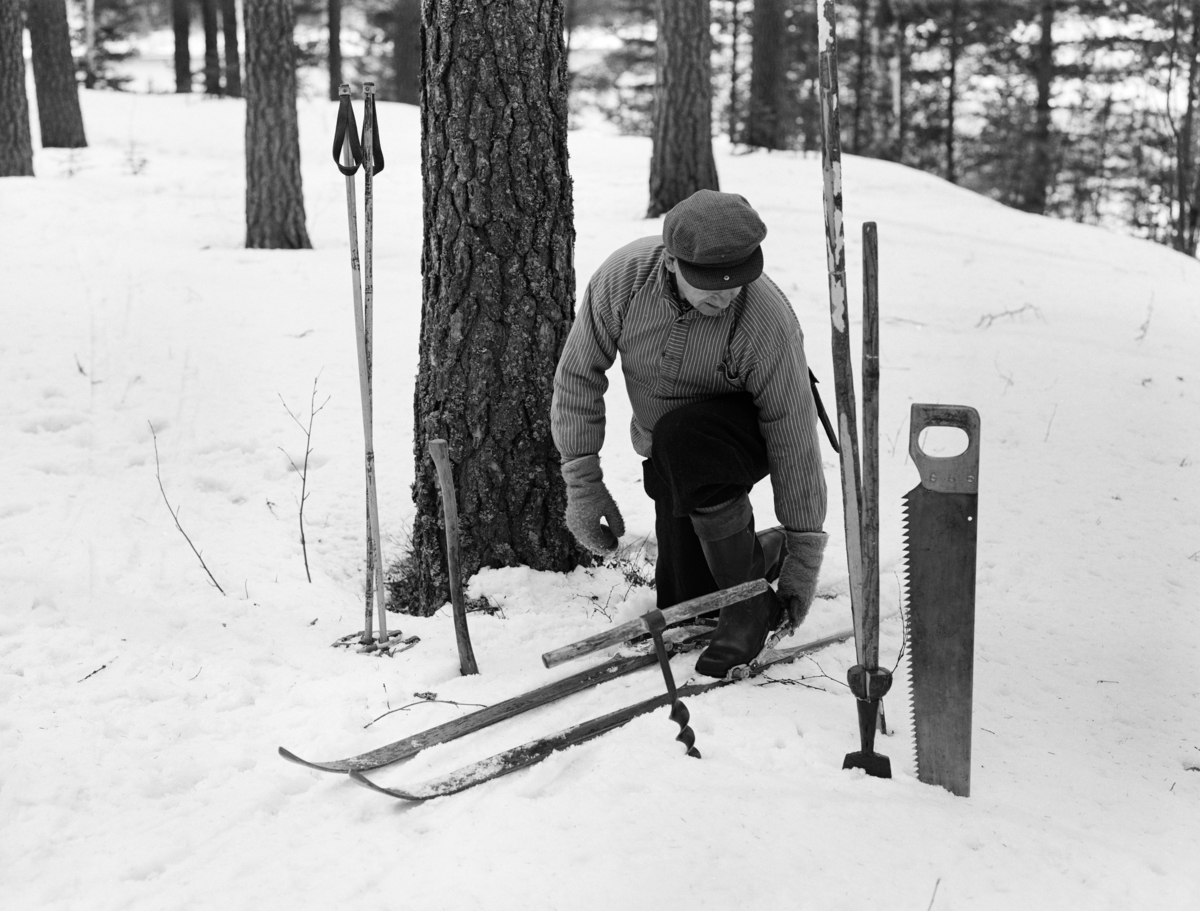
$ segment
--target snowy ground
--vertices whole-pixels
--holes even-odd
[[[858,263],[860,222],[878,221],[882,254],[883,656],[897,655],[901,495],[918,481],[906,454],[910,401],[970,403],[983,418],[973,796],[963,800],[914,780],[904,664],[888,704],[896,733],[880,742],[897,775],[881,782],[839,768],[857,742],[852,698],[840,682],[854,655],[849,642],[770,675],[810,685],[732,686],[691,702],[701,761],[684,758],[665,712],[457,797],[409,807],[280,760],[277,745],[323,760],[377,746],[470,709],[429,703],[371,721],[425,691],[461,703],[490,703],[578,668],[542,669],[538,655],[649,608],[653,595],[608,570],[562,577],[519,569],[481,572],[470,589],[503,605],[502,615],[471,617],[480,677],[459,678],[449,611],[428,619],[392,618],[421,644],[396,659],[366,658],[328,646],[361,623],[361,450],[342,179],[328,159],[334,107],[317,99],[300,106],[310,252],[243,250],[243,112],[239,101],[84,92],[89,150],[36,152],[36,178],[0,180],[0,476],[0,880],[6,908],[409,908],[1104,909],[1200,907],[1200,686],[1195,681],[1200,581],[1200,264],[1156,245],[1008,210],[922,173],[853,157],[844,162],[850,262]],[[419,313],[420,186],[417,111],[380,106],[389,169],[377,180],[377,444],[387,553],[396,555],[411,518],[411,406]],[[790,296],[807,334],[810,360],[832,394],[818,161],[785,154],[734,155],[720,149],[722,188],[746,194],[768,222],[767,270]],[[580,131],[572,135],[580,284],[615,246],[661,227],[644,219],[649,142]],[[382,784],[419,780],[658,691],[662,680],[651,670],[377,773]],[[629,410],[615,377],[605,467],[634,544],[652,532],[652,510],[624,430]],[[840,516],[835,502],[826,525],[833,539],[805,640],[849,624]],[[306,583],[295,519],[303,438],[279,399],[304,415],[319,375],[307,519],[313,584]],[[157,486],[153,426],[165,492],[226,594],[212,587],[173,522]],[[754,493],[762,526],[773,519],[766,487]]]

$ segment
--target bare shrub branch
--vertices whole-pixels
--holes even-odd
[[[291,410],[280,394],[280,400],[289,415],[305,435],[305,454],[301,468],[282,447],[278,447],[288,459],[293,469],[301,478],[301,493],[299,499],[299,519],[300,539],[307,581],[312,582],[307,552],[304,519],[304,508],[309,495],[307,488],[307,473],[309,465],[309,459],[312,453],[311,442],[313,421],[317,413],[321,412],[329,400],[330,396],[318,407],[314,406],[320,372],[314,380],[310,403],[310,412],[306,426]]]
[[[196,556],[212,584],[224,595],[226,594],[211,572],[194,544],[182,527],[178,519],[178,510],[172,507],[167,496],[162,482],[156,434],[152,424],[148,421],[151,431],[154,448],[156,465],[156,478],[165,503],[179,531],[183,536]]]

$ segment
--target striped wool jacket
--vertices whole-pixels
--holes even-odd
[[[826,488],[821,463],[815,411],[800,326],[786,297],[765,274],[747,286],[720,317],[706,317],[680,298],[665,266],[662,239],[654,236],[634,241],[612,254],[590,280],[557,368],[552,406],[552,434],[564,462],[598,453],[604,442],[606,374],[619,352],[632,407],[631,437],[635,451],[647,459],[651,453],[654,426],[663,415],[679,406],[739,391],[750,392],[757,408],[760,429],[766,442],[777,518],[790,530],[821,531],[826,513]]]

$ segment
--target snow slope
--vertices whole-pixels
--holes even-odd
[[[373,720],[429,691],[453,703],[490,703],[578,669],[542,670],[538,655],[650,608],[654,596],[610,569],[559,576],[518,569],[482,572],[469,587],[503,606],[498,616],[471,616],[481,676],[459,678],[449,610],[428,619],[392,618],[422,643],[395,659],[368,658],[328,647],[362,622],[361,444],[342,179],[328,159],[334,106],[314,99],[299,109],[311,252],[242,250],[243,112],[238,101],[83,92],[91,149],[37,151],[36,178],[0,180],[0,477],[0,880],[6,908],[684,909],[1200,908],[1200,690],[1193,675],[1200,638],[1200,392],[1200,265],[1157,245],[1012,211],[923,174],[883,162],[846,158],[844,183],[853,299],[857,301],[860,222],[879,222],[882,264],[882,654],[891,662],[899,649],[900,497],[918,481],[906,452],[911,401],[970,403],[983,415],[973,797],[960,799],[914,780],[903,663],[887,708],[896,733],[879,741],[897,776],[886,782],[840,770],[844,753],[858,748],[852,699],[841,682],[854,654],[849,642],[769,675],[807,685],[736,685],[691,701],[701,762],[685,758],[664,711],[523,772],[445,800],[408,807],[278,759],[278,744],[319,760],[352,754],[470,710],[429,702]],[[377,453],[386,553],[396,556],[411,518],[411,422],[420,296],[419,122],[414,108],[380,105],[389,169],[377,180]],[[718,151],[722,188],[745,194],[767,220],[766,268],[790,297],[805,328],[810,359],[832,400],[819,160],[792,155]],[[649,142],[584,130],[571,135],[580,285],[614,247],[662,226],[644,218]],[[658,691],[653,669],[375,774],[383,784],[419,780]],[[628,408],[615,370],[604,464],[635,545],[652,532],[654,515],[625,432]],[[805,640],[849,625],[841,515],[833,496],[830,550]],[[282,404],[305,417],[318,378],[307,525],[313,584],[305,582],[296,517],[303,438]],[[164,491],[225,594],[214,589],[174,524],[158,487],[153,428]],[[773,520],[766,484],[754,493],[761,527]],[[688,679],[693,659],[679,658],[675,677]]]

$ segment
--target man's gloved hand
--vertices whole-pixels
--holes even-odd
[[[801,532],[785,530],[787,552],[781,567],[777,593],[787,612],[785,623],[793,630],[802,623],[808,612],[814,597],[828,535],[822,532]]]
[[[563,463],[561,471],[567,486],[566,520],[568,527],[578,541],[589,550],[600,555],[612,553],[617,548],[618,540],[625,532],[623,518],[613,498],[604,484],[598,455],[590,455]],[[603,524],[601,519],[606,519],[608,524]]]

